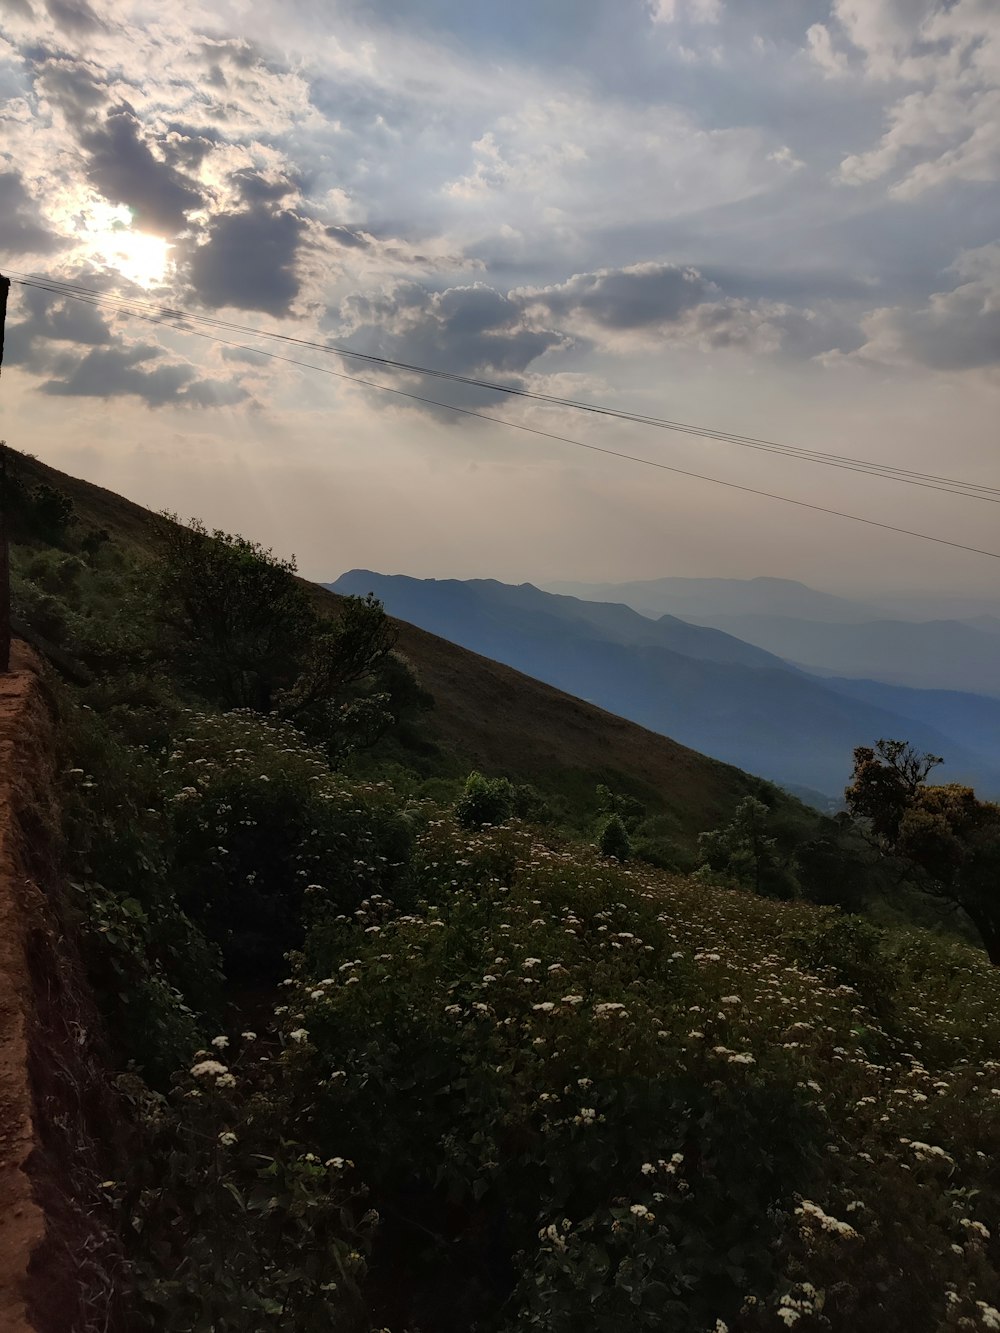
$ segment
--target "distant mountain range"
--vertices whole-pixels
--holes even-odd
[[[873,603],[852,600],[813,589],[798,581],[766,577],[739,579],[671,577],[614,584],[556,583],[545,585],[548,591],[599,602],[622,602],[646,616],[656,618],[664,614],[672,614],[683,619],[746,614],[799,617],[832,623],[852,623],[885,617],[885,609]]]
[[[923,689],[961,690],[1000,697],[1000,601],[960,598],[942,617],[942,598],[906,599],[915,612],[906,619],[880,605],[841,598],[790,580],[763,578],[745,580],[672,578],[614,585],[572,585],[576,595],[603,601],[621,601],[651,618],[667,614],[723,630],[815,673],[867,678]],[[919,614],[920,605],[937,608],[938,614]]]
[[[822,680],[765,649],[714,627],[689,623],[669,614],[653,620],[622,604],[596,602],[545,592],[530,584],[512,586],[488,580],[422,580],[355,569],[328,586],[337,593],[376,593],[390,614],[517,669],[712,756],[760,774],[792,790],[838,799],[851,771],[852,747],[886,737],[901,737],[947,758],[941,780],[970,781],[983,795],[1000,795],[1000,740],[995,723],[1000,701],[949,692],[910,690],[875,681]],[[800,598],[802,585],[789,584],[789,597]]]

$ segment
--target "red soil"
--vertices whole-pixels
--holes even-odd
[[[18,824],[19,798],[26,784],[33,785],[18,744],[21,727],[32,704],[37,705],[39,684],[37,662],[23,645],[14,643],[10,674],[0,675],[0,1327],[7,1333],[33,1333],[35,1326],[28,1318],[29,1283],[28,1270],[32,1256],[45,1237],[45,1219],[35,1199],[26,1164],[36,1145],[29,1065],[29,1037],[33,998],[27,959],[28,901],[34,887],[26,882]]]

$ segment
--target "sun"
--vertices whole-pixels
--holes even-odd
[[[166,240],[134,228],[132,211],[127,207],[98,203],[92,203],[77,216],[76,234],[78,242],[85,256],[90,262],[113,270],[129,281],[144,287],[152,287],[162,283],[166,276],[170,260],[170,243]]]

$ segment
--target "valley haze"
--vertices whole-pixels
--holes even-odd
[[[939,780],[971,783],[986,797],[1000,795],[1000,635],[973,622],[891,620],[875,600],[867,604],[833,596],[789,580],[666,579],[628,585],[582,586],[582,597],[488,580],[424,580],[354,569],[327,586],[342,593],[377,595],[390,613],[590,701],[714,757],[755,772],[820,805],[836,806],[850,774],[853,748],[884,738],[902,739],[944,758]],[[996,609],[986,599],[963,611]],[[795,660],[781,649],[794,644]]]

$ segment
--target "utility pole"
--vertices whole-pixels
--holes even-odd
[[[7,460],[5,442],[0,441],[0,673],[7,673],[10,669],[11,625],[10,572],[9,555]],[[2,366],[7,302],[11,281],[0,273],[0,370]]]

